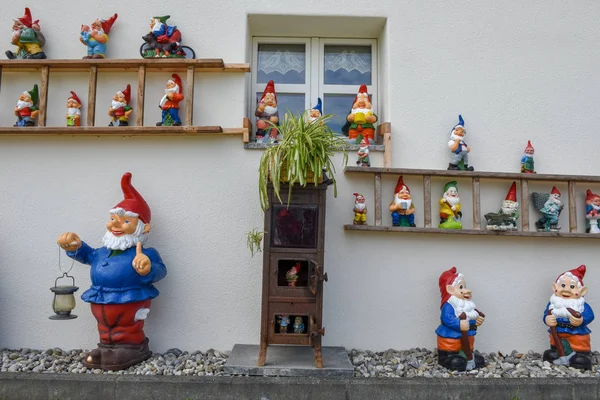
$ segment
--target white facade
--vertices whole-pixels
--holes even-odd
[[[600,4],[581,0],[568,6],[559,1],[458,2],[382,1],[370,3],[333,0],[310,1],[170,2],[132,0],[128,2],[91,2],[33,1],[28,4],[47,38],[46,54],[52,59],[79,59],[86,51],[78,41],[79,25],[120,13],[110,35],[108,58],[136,58],[151,16],[169,14],[199,58],[222,58],[227,63],[251,62],[253,36],[318,37],[378,39],[378,113],[380,121],[392,122],[392,167],[445,169],[451,156],[445,145],[459,113],[465,118],[471,163],[479,171],[515,172],[528,139],[534,144],[536,169],[543,173],[595,175],[600,168],[597,135],[600,125],[600,84],[596,74],[600,63]],[[48,321],[54,279],[59,275],[56,239],[61,232],[74,231],[93,246],[99,246],[109,209],[122,199],[119,183],[123,172],[133,172],[133,184],[148,201],[153,214],[150,242],[160,253],[169,270],[145,326],[152,350],[230,348],[236,343],[259,343],[262,256],[251,257],[245,244],[247,231],[262,227],[256,173],[261,150],[244,150],[240,137],[175,138],[171,137],[7,137],[0,138],[0,344],[2,348],[93,348],[98,340],[95,323],[87,304],[78,299],[75,321]],[[482,351],[543,350],[549,345],[542,314],[557,274],[586,263],[587,301],[600,310],[600,278],[597,240],[359,232],[344,232],[343,225],[352,222],[353,191],[363,193],[372,209],[372,181],[368,175],[344,174],[338,166],[338,199],[328,190],[325,267],[329,277],[324,296],[324,344],[377,350],[435,346],[439,312],[438,276],[454,264],[465,275],[479,309],[488,316],[477,336],[476,347]],[[240,127],[249,107],[250,74],[196,74],[195,124]],[[70,89],[87,98],[88,74],[51,73],[47,126],[63,126],[66,100]],[[12,110],[20,93],[39,81],[39,73],[3,73],[0,95],[0,126],[13,126]],[[99,75],[96,125],[108,123],[107,111],[112,95],[130,82],[135,96],[136,73],[105,72]],[[156,106],[170,72],[148,73],[144,123],[152,125],[161,118]],[[496,211],[511,182],[482,179],[482,212]],[[3,0],[0,22],[7,51],[13,18],[23,15],[23,4]],[[417,225],[423,225],[421,178],[404,177],[417,205]],[[470,227],[471,196],[467,179],[459,180],[466,227]],[[76,264],[72,271],[81,294],[89,285],[88,267]],[[432,179],[433,217],[437,215],[436,201],[447,179]],[[384,208],[391,199],[396,177],[385,177]],[[576,196],[581,211],[586,188],[599,192],[600,185],[578,185]],[[549,192],[553,183],[534,184],[530,188]],[[569,229],[566,210],[561,217],[562,230]],[[374,166],[382,166],[382,153],[374,154]],[[389,214],[384,212],[384,224],[391,225]],[[581,232],[585,222],[581,214],[578,220]],[[71,265],[63,253],[63,268]],[[556,185],[566,195],[566,185]],[[531,210],[531,225],[537,214]]]

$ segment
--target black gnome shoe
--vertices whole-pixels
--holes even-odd
[[[543,355],[543,361],[547,361],[551,363],[555,360],[559,358],[558,352],[556,347],[555,346],[551,346],[551,348],[545,351]]]
[[[474,168],[471,166],[469,166],[465,164],[464,166],[466,171],[474,171]]]
[[[570,361],[570,367],[576,368],[584,370],[590,370],[592,365],[590,356],[590,352],[576,352],[575,356],[572,357]]]
[[[459,170],[461,169],[457,165],[450,163],[449,164],[449,165],[447,169],[448,170]]]
[[[461,371],[465,371],[467,366],[467,359],[462,356],[456,352],[450,352],[438,350],[438,363],[444,367],[450,370]]]

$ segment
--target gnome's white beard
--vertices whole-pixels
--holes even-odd
[[[67,108],[67,114],[70,116],[74,116],[82,114],[78,108]]]
[[[550,299],[550,308],[552,309],[552,313],[555,317],[564,318],[568,318],[572,315],[566,308],[571,308],[581,313],[584,309],[585,301],[584,297],[576,299],[565,299],[557,295],[553,294]]]
[[[117,109],[127,106],[127,103],[117,101],[113,100],[112,99],[111,107],[116,110]]]
[[[136,246],[139,241],[144,245],[147,240],[147,234],[143,233],[144,225],[141,221],[138,221],[138,225],[135,232],[131,234],[117,236],[113,235],[111,231],[107,231],[104,236],[102,240],[103,245],[107,248],[111,250],[125,250],[131,247]]]
[[[22,110],[23,108],[32,107],[33,105],[33,103],[31,102],[23,101],[19,100],[17,103],[17,108],[18,110]]]
[[[394,204],[397,205],[403,202],[406,203],[406,207],[407,211],[411,206],[412,202],[412,199],[402,199],[397,196],[399,195],[396,195],[394,199]]]
[[[356,202],[355,205],[354,209],[358,211],[362,211],[366,208],[366,204],[364,203],[360,203]]]
[[[153,27],[153,32],[157,32],[161,30],[162,29],[164,24],[163,23],[156,21]]]
[[[270,106],[266,105],[264,111],[265,113],[271,115],[275,114],[277,111],[277,107]]]
[[[353,114],[360,113],[358,112],[366,114],[371,111],[370,109],[365,107],[366,108],[353,108],[351,112]]]
[[[159,104],[160,108],[161,107],[165,104],[168,99],[167,95],[170,93],[177,93],[179,90],[179,86],[177,85],[173,86],[175,87],[169,88],[165,88],[165,94],[162,98]]]
[[[600,206],[598,206],[594,204],[590,204],[591,207],[595,210],[600,210]]]
[[[459,317],[464,311],[468,319],[472,320],[476,319],[480,314],[475,310],[476,306],[474,302],[470,300],[462,299],[457,298],[457,297],[452,295],[447,302],[453,306],[455,313],[456,317]]]
[[[524,156],[528,158],[532,158],[533,156],[534,155],[530,154],[525,153]]]
[[[462,141],[463,143],[464,136],[460,136],[456,135],[453,133],[451,135],[451,140],[454,141],[454,140],[459,139],[461,143]]]
[[[455,197],[444,195],[444,198],[448,204],[454,206],[460,203],[460,199],[457,195],[457,197]]]

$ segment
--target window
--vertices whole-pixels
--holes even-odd
[[[253,40],[252,85],[249,115],[253,116],[258,102],[269,79],[274,81],[280,119],[288,111],[294,113],[302,112],[315,106],[318,98],[322,99],[323,114],[333,114],[329,124],[333,131],[340,134],[360,85],[366,84],[373,104],[373,111],[377,113],[377,41],[372,39],[291,38],[256,37]]]

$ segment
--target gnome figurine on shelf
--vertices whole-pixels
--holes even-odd
[[[455,125],[451,133],[451,137],[448,145],[453,155],[452,161],[449,163],[448,170],[461,170],[472,171],[475,169],[471,166],[469,166],[468,155],[470,148],[463,140],[466,133],[464,126],[465,124],[461,114],[459,116],[459,123]]]
[[[273,125],[278,126],[279,122],[279,115],[277,107],[277,102],[274,81],[270,80],[267,84],[257,106],[255,113],[257,120],[256,124],[257,128],[256,135],[256,142],[266,142],[264,143],[274,142],[277,140],[278,130]]]
[[[345,125],[342,128],[342,132],[348,136],[349,140],[354,141],[358,144],[362,141],[363,137],[367,142],[374,141],[375,131],[375,124],[377,121],[377,115],[373,113],[371,100],[370,100],[367,87],[364,83],[360,87],[353,103],[351,111],[347,116]]]
[[[86,46],[87,46],[87,56],[84,56],[83,59],[102,59],[106,58],[106,51],[108,40],[108,35],[118,16],[115,12],[113,16],[106,20],[98,18],[91,25],[91,27],[87,25],[82,25],[80,33],[80,42]]]
[[[404,227],[415,227],[415,208],[412,202],[412,197],[410,193],[410,189],[403,183],[403,176],[399,176],[394,193],[394,198],[390,204],[389,209],[391,213],[393,226]]]
[[[521,173],[525,173],[534,174],[536,173],[534,169],[534,159],[533,157],[534,153],[534,149],[529,140],[525,149],[524,154],[521,159]]]
[[[358,193],[352,193],[355,197],[355,202],[353,210],[354,216],[353,225],[365,225],[367,220],[367,209],[364,196]]]
[[[180,78],[177,74],[172,74],[172,77],[167,82],[165,90],[165,94],[161,99],[159,103],[159,107],[162,111],[162,118],[161,122],[157,122],[155,126],[181,126],[182,124],[179,115],[179,103],[184,99],[184,95],[182,93],[182,82]]]
[[[17,117],[17,121],[14,126],[16,127],[35,126],[39,111],[37,106],[39,95],[37,84],[34,84],[32,90],[23,92],[19,97],[17,104],[14,109],[14,113]]]
[[[562,228],[558,225],[560,213],[562,212],[564,206],[561,201],[561,192],[554,186],[550,194],[544,193],[532,192],[532,198],[534,207],[543,215],[535,224],[538,231],[553,231],[558,232]]]
[[[577,268],[561,274],[552,285],[553,293],[544,311],[543,321],[549,328],[551,348],[544,352],[543,359],[556,365],[562,365],[585,370],[590,370],[592,366],[591,353],[590,329],[586,326],[594,320],[594,313],[584,298],[588,288],[582,283],[586,272],[586,266],[582,265]]]
[[[488,213],[484,215],[487,221],[487,229],[490,230],[500,231],[517,230],[517,219],[519,218],[518,203],[516,200],[516,182],[513,182],[504,201],[502,203],[500,211],[496,213]]]
[[[81,112],[81,102],[77,95],[74,91],[71,91],[71,96],[68,97],[66,105],[67,109],[66,118],[66,124],[68,127],[75,126],[80,126]]]
[[[592,193],[589,189],[586,192],[586,226],[587,224],[586,231],[588,233],[593,233],[595,234],[600,233],[600,229],[598,226],[598,220],[600,217],[600,195]]]
[[[45,44],[45,38],[41,31],[39,24],[39,20],[33,20],[30,9],[26,7],[24,15],[14,20],[12,28],[11,43],[17,46],[17,50],[13,52],[9,50],[5,52],[8,59],[46,59],[46,55],[42,49]]]
[[[90,303],[92,314],[96,318],[100,341],[97,348],[91,351],[83,360],[83,365],[90,369],[121,370],[145,360],[151,356],[144,330],[144,323],[150,311],[151,300],[158,296],[159,292],[153,284],[164,278],[168,272],[158,252],[153,248],[144,246],[147,240],[150,229],[151,212],[149,206],[139,192],[131,185],[131,173],[125,173],[121,180],[121,188],[125,198],[109,210],[109,220],[106,225],[107,231],[102,240],[103,246],[95,249],[83,242],[77,234],[70,232],[63,233],[57,240],[58,245],[66,251],[67,256],[83,264],[90,265],[90,274],[92,285],[82,296],[83,300]]]
[[[107,114],[111,117],[111,121],[108,126],[129,126],[128,122],[130,117],[133,112],[133,108],[129,106],[131,89],[130,85],[128,84],[125,90],[117,91],[114,97],[113,97],[111,105]]]
[[[312,109],[308,110],[307,114],[308,116],[308,122],[312,122],[316,120],[320,117],[322,116],[322,99],[318,97],[317,103]]]
[[[360,143],[360,145],[359,149],[357,153],[358,158],[356,162],[357,165],[363,167],[370,167],[369,148],[368,139],[363,138]]]
[[[439,228],[452,229],[462,229],[462,225],[461,221],[462,215],[459,195],[456,181],[451,181],[446,184],[444,188],[444,193],[439,202],[441,207],[440,210],[440,221]]]
[[[462,371],[484,367],[484,357],[474,350],[474,341],[477,330],[484,322],[485,315],[478,310],[471,299],[471,290],[467,289],[463,274],[457,272],[456,266],[442,273],[439,279],[439,286],[441,297],[441,323],[435,331],[437,335],[438,363],[448,369]]]

